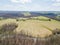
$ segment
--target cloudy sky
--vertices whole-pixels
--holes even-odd
[[[60,11],[60,0],[0,0],[0,10],[9,11]]]

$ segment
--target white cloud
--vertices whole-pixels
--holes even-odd
[[[54,2],[60,2],[60,0],[51,0]]]
[[[15,11],[25,11],[30,10],[27,6],[23,5],[12,5],[6,4],[8,5],[2,5],[0,8],[0,10],[4,10]]]
[[[60,6],[60,0],[51,0],[53,1],[52,6],[58,6],[56,7]]]
[[[60,2],[60,0],[56,0],[56,2]]]
[[[54,3],[51,5],[56,6],[60,6],[60,3]]]
[[[15,0],[11,0],[11,2],[19,3],[18,2],[20,1]]]
[[[11,0],[11,2],[16,3],[23,3],[23,4],[27,3],[31,3],[33,1],[31,0]]]
[[[0,10],[11,11],[60,11],[60,7],[58,7],[58,8],[54,6],[49,6],[51,7],[47,6],[45,7],[38,4],[37,6],[36,4],[31,6],[19,5],[14,6],[16,5],[7,5],[9,4],[2,6],[1,5]],[[44,8],[43,9],[43,7],[44,7]]]

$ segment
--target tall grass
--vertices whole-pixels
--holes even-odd
[[[39,38],[27,37],[20,35],[10,35],[10,37],[7,37],[3,39],[0,39],[0,45],[60,45],[60,35],[54,35],[50,37],[46,38]]]

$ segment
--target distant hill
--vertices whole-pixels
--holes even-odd
[[[60,15],[60,12],[58,11],[0,11],[0,17],[8,18],[12,18],[25,17],[26,18],[38,16],[45,16],[53,19],[57,19],[55,17],[58,15]],[[31,14],[28,16],[24,16],[23,12],[24,13],[26,13],[29,12]]]

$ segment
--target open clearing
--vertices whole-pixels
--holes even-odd
[[[0,22],[0,26],[6,23],[8,24],[9,23],[14,22],[18,24],[18,27],[13,31],[16,32],[18,34],[22,33],[23,34],[34,37],[44,37],[52,35],[52,31],[50,30],[55,30],[56,28],[60,29],[60,21],[58,21],[51,19],[51,21],[43,21],[30,19],[28,21],[27,19],[24,21],[16,21],[16,19],[8,19],[4,20],[1,20]],[[33,18],[45,19],[49,19],[49,18],[41,16],[42,17],[35,17]]]

